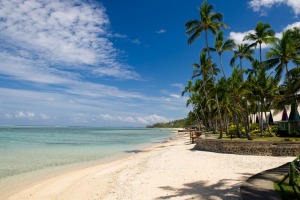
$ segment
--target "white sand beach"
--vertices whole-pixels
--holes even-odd
[[[181,133],[175,138],[166,142],[154,145],[154,146],[141,152],[137,151],[133,151],[129,157],[121,160],[73,171],[42,181],[15,193],[7,198],[10,200],[19,200],[23,199],[36,200],[51,200],[55,199],[60,200],[106,199],[113,200],[118,199],[127,200],[136,199],[140,200],[145,199],[239,199],[239,187],[243,181],[252,175],[268,169],[276,167],[293,160],[295,157],[280,157],[252,156],[225,154],[191,150],[195,146],[189,142],[189,135]]]

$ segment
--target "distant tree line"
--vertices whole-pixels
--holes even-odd
[[[195,114],[193,112],[189,112],[187,118],[176,120],[175,120],[168,122],[154,123],[156,124],[145,126],[148,128],[189,128],[195,126],[196,122]]]

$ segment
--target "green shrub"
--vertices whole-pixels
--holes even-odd
[[[250,125],[250,130],[260,129],[259,128],[259,124],[253,123],[251,124]]]
[[[279,128],[278,126],[270,126],[270,128],[271,132],[276,134]]]
[[[251,137],[252,136],[260,136],[261,134],[261,130],[257,129],[250,132]]]

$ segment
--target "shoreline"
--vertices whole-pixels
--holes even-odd
[[[189,135],[184,133],[177,133],[171,138],[164,142],[152,145],[151,147],[138,151],[124,158],[107,163],[103,163],[95,166],[75,170],[52,177],[30,186],[15,193],[6,199],[74,199],[161,199],[165,198],[170,199],[194,198],[192,199],[222,199],[227,198],[234,199],[238,199],[239,193],[239,187],[243,181],[253,174],[258,173],[267,169],[281,165],[294,159],[293,157],[244,156],[231,154],[222,154],[191,150],[195,146],[189,143]]]
[[[172,138],[177,137],[177,129],[170,129],[173,135],[169,137],[148,143],[139,145],[135,148],[128,151],[121,152],[117,154],[110,157],[106,157],[99,160],[86,161],[82,163],[76,163],[59,166],[48,168],[46,168],[19,174],[13,176],[0,179],[0,199],[7,199],[14,194],[27,189],[47,180],[67,174],[72,172],[100,166],[106,167],[108,165],[119,162],[123,161],[139,152],[143,151],[156,145],[166,142]]]

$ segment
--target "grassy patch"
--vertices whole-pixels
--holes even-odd
[[[300,140],[300,138],[288,137],[270,137],[266,136],[262,137],[258,136],[252,136],[251,138],[256,141],[264,141],[279,142],[284,141],[295,142],[299,142]],[[232,140],[247,140],[247,138],[245,137],[240,138],[236,137],[233,137]],[[223,136],[222,140],[231,140],[231,137],[229,136]]]
[[[288,179],[281,184],[280,184],[277,182],[274,183],[274,188],[276,192],[278,192],[283,200],[299,200],[300,198],[298,189],[295,186],[296,193],[293,188],[293,187],[288,185]]]

